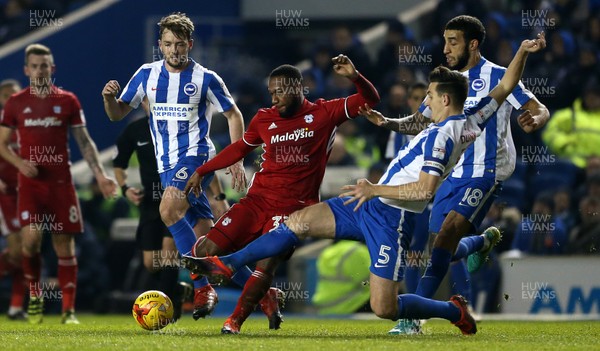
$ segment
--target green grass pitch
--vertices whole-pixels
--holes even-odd
[[[600,350],[600,321],[572,322],[539,322],[485,321],[479,324],[478,335],[463,337],[457,328],[443,320],[434,320],[424,325],[425,334],[417,336],[389,336],[386,331],[394,325],[391,321],[376,320],[320,319],[286,318],[281,330],[270,331],[266,320],[256,315],[251,317],[244,326],[240,335],[220,335],[220,328],[225,318],[211,318],[194,322],[188,314],[181,321],[158,332],[148,332],[138,326],[130,315],[79,315],[82,325],[61,325],[58,316],[46,316],[43,325],[32,325],[22,322],[10,322],[5,319],[0,319],[0,345],[3,350],[170,350],[202,351],[207,350],[359,350],[478,350],[482,351],[499,350]]]

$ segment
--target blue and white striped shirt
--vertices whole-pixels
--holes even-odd
[[[494,114],[498,107],[497,102],[490,97],[484,97],[476,105],[464,110],[466,114],[451,116],[437,124],[432,123],[399,150],[397,156],[389,165],[385,173],[377,184],[386,185],[400,185],[419,181],[420,171],[439,176],[444,179],[448,176],[465,150],[474,142],[491,121],[490,117]],[[422,212],[430,201],[416,201],[396,200],[380,198],[381,201],[391,206],[418,213]]]
[[[501,181],[506,180],[514,171],[516,159],[516,152],[512,138],[510,124],[510,118],[513,106],[518,109],[532,98],[533,94],[525,88],[523,84],[519,83],[505,101],[491,117],[485,128],[475,142],[465,152],[457,164],[451,176],[455,178],[467,178],[492,177]],[[465,103],[465,109],[476,105],[482,98],[486,97],[502,78],[507,69],[489,61],[482,57],[478,64],[467,71],[461,73],[469,79],[469,90],[467,99]],[[425,116],[431,118],[431,110],[422,104],[420,110]]]
[[[214,156],[214,147],[209,138],[210,124],[214,106],[218,112],[229,111],[234,105],[234,101],[221,78],[214,72],[209,70],[192,60],[186,69],[179,73],[168,72],[163,60],[142,65],[131,78],[121,95],[120,99],[136,109],[146,95],[148,99],[150,112],[149,123],[155,150],[159,173],[172,169],[182,158],[190,156]]]

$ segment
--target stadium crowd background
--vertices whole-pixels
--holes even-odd
[[[503,231],[504,239],[496,249],[496,254],[511,251],[539,255],[598,254],[600,246],[600,96],[600,1],[557,0],[553,1],[502,1],[448,0],[439,2],[434,9],[408,24],[388,18],[354,20],[310,21],[310,28],[301,24],[274,29],[273,20],[248,22],[234,28],[239,34],[232,40],[209,40],[199,24],[195,33],[204,49],[194,59],[209,68],[219,72],[231,90],[247,124],[259,107],[271,106],[264,79],[272,68],[282,63],[302,63],[305,84],[308,99],[341,97],[353,93],[353,85],[332,75],[330,58],[340,53],[348,55],[363,74],[374,82],[382,97],[378,110],[388,117],[402,117],[411,114],[407,99],[408,88],[415,83],[424,81],[432,68],[444,62],[442,33],[445,23],[454,16],[468,14],[480,18],[488,31],[481,51],[484,57],[502,66],[508,65],[521,40],[534,37],[541,29],[547,33],[548,47],[542,54],[530,56],[522,81],[551,111],[551,119],[544,130],[531,134],[522,133],[515,120],[519,112],[513,112],[512,132],[517,154],[517,165],[513,176],[503,184],[504,190],[479,230],[495,224]],[[118,257],[132,258],[133,246],[114,245],[110,238],[111,223],[117,218],[135,216],[136,210],[122,198],[107,203],[93,184],[81,188],[83,217],[86,221],[86,233],[78,239],[78,255],[80,259],[78,309],[92,308],[99,303],[98,297],[122,286],[131,276],[126,277],[122,266],[128,264]],[[360,118],[339,128],[329,167],[348,166],[360,168],[375,181],[384,170],[389,132]],[[0,45],[39,28],[31,25],[31,8],[54,10],[53,18],[60,18],[92,1],[2,0],[0,4]],[[473,278],[473,289],[491,290],[492,296],[486,305],[486,311],[494,311],[498,293],[499,266],[495,260]],[[374,43],[362,43],[358,34],[382,22],[388,26],[384,38]],[[214,118],[211,136],[220,149],[229,142],[225,119]],[[101,86],[64,86],[78,94],[84,89],[91,89],[99,101]],[[9,72],[2,69],[0,79],[13,78],[23,80],[21,71]],[[259,153],[245,161],[247,168],[257,168]],[[231,201],[235,200],[235,193],[229,192]],[[56,272],[48,271],[45,275],[52,277]],[[49,255],[46,260],[56,260]]]

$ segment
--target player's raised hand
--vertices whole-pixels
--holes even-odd
[[[522,41],[521,46],[522,49],[530,53],[533,53],[542,50],[546,47],[546,43],[545,34],[544,32],[541,32],[537,34],[537,39],[525,40]]]
[[[350,79],[354,79],[358,76],[358,72],[350,59],[345,55],[341,54],[331,59],[334,64],[333,68],[336,73]]]
[[[96,178],[99,188],[103,195],[105,199],[111,199],[116,197],[117,195],[117,184],[115,180],[109,177],[101,176],[97,176],[97,178]]]
[[[23,175],[29,178],[33,178],[37,176],[38,175],[38,171],[36,165],[26,160],[22,160],[22,161],[17,168]]]
[[[371,108],[367,103],[363,106],[365,107],[359,106],[359,114],[365,117],[372,123],[380,127],[384,126],[387,122],[385,118],[379,111],[372,109]]]
[[[349,190],[339,195],[339,197],[352,197],[345,201],[343,205],[347,205],[354,202],[358,200],[358,202],[354,208],[354,211],[356,211],[361,207],[363,203],[373,198],[374,196],[374,188],[373,184],[366,179],[358,179],[356,185],[346,185],[342,187],[342,190]]]
[[[201,176],[196,172],[195,171],[188,181],[183,191],[186,195],[190,193],[191,191],[197,198],[202,193],[201,182],[203,178],[202,176]]]
[[[128,187],[125,194],[124,194],[127,199],[134,204],[134,205],[139,206],[144,196],[143,192],[141,190],[134,187]]]
[[[232,186],[236,191],[241,192],[246,189],[247,184],[247,180],[245,174],[245,170],[243,165],[243,161],[239,161],[227,168],[226,174],[232,174]]]
[[[102,95],[105,99],[114,98],[117,96],[120,90],[120,86],[118,82],[115,80],[109,80],[111,81],[107,82],[102,91]]]

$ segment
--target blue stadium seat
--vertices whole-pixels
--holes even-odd
[[[566,160],[556,158],[550,162],[539,162],[533,165],[534,170],[528,180],[528,185],[527,189],[531,199],[536,197],[540,192],[557,190],[563,187],[573,187],[575,182],[578,170],[577,167],[567,160]]]
[[[527,207],[528,203],[526,196],[526,183],[524,178],[520,178],[514,174],[510,178],[505,181],[502,186],[502,191],[498,197],[497,202],[506,203],[507,207],[517,207],[520,211],[524,211]]]

